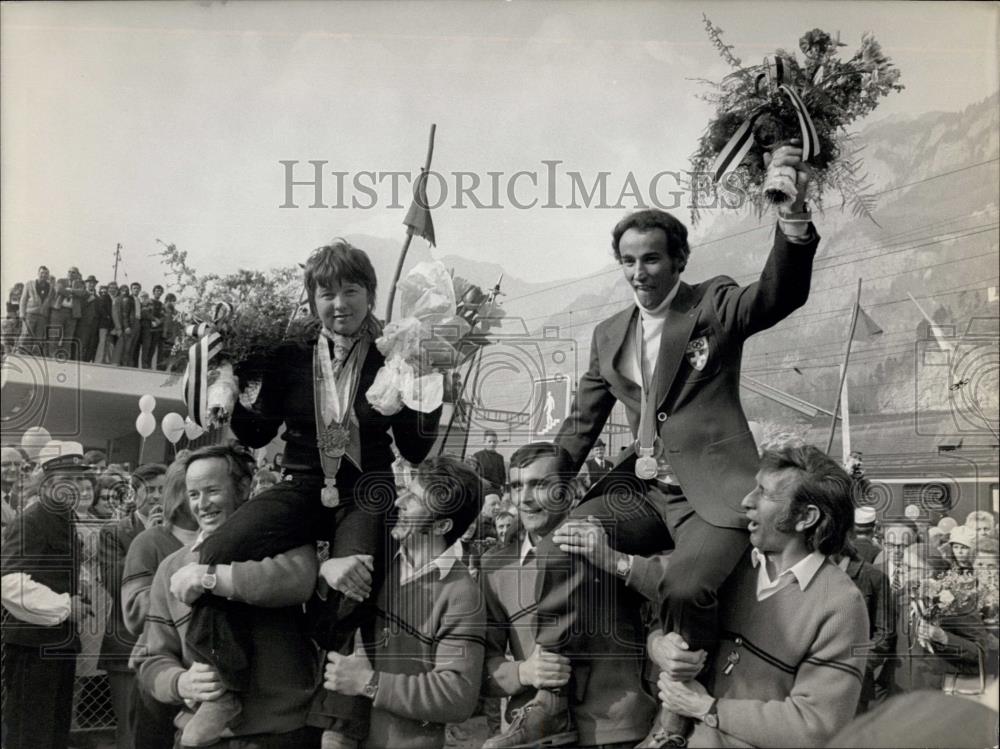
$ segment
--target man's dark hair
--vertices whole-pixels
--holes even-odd
[[[435,520],[452,519],[452,527],[444,536],[444,541],[449,546],[461,537],[481,513],[484,483],[472,468],[456,457],[442,455],[426,459],[417,466],[415,478],[425,492],[424,500]]]
[[[42,265],[38,267],[38,272],[42,271],[43,270],[49,271],[49,269],[47,266],[43,265]]]
[[[483,433],[484,440],[492,437],[493,439],[498,440],[498,435],[494,430],[490,429],[486,429]]]
[[[643,233],[659,229],[664,232],[666,239],[668,256],[679,262],[679,272],[684,270],[690,253],[687,237],[687,229],[684,224],[667,212],[655,209],[649,209],[631,213],[619,222],[615,227],[612,234],[612,246],[616,261],[621,262],[621,258],[619,246],[620,240],[624,233],[630,229],[634,229]]]
[[[536,442],[526,444],[514,452],[510,460],[510,468],[523,468],[543,458],[555,458],[558,471],[567,481],[573,477],[572,464],[572,457],[562,446],[549,442]]]
[[[255,462],[251,454],[240,445],[207,445],[191,452],[184,461],[185,474],[192,464],[200,460],[220,458],[226,461],[228,468],[228,475],[237,493],[237,500],[240,504],[249,497],[250,489],[255,468]]]
[[[130,481],[133,489],[137,490],[149,482],[165,474],[167,469],[165,465],[158,463],[146,463],[139,466],[132,472]]]
[[[315,250],[305,264],[304,280],[308,295],[308,300],[311,311],[315,314],[315,295],[317,287],[322,286],[329,288],[335,284],[355,283],[364,287],[368,292],[370,305],[375,303],[377,284],[377,277],[368,255],[342,238],[336,238],[331,243]]]
[[[152,287],[152,291],[155,292],[158,288],[161,292],[164,291],[164,287],[159,284],[157,284]]]
[[[84,462],[88,465],[92,466],[103,461],[103,462],[107,463],[107,456],[104,451],[97,449],[93,449],[85,452],[83,456]]]
[[[167,293],[164,297],[164,303],[169,303],[176,302],[177,299],[175,294],[171,293]]]
[[[776,450],[765,450],[760,461],[760,471],[778,472],[792,469],[797,473],[791,501],[784,517],[776,526],[784,533],[793,533],[796,522],[802,518],[808,505],[813,505],[818,509],[820,517],[816,523],[805,530],[804,537],[807,548],[827,555],[841,552],[846,538],[853,526],[854,508],[851,497],[851,479],[843,468],[815,446],[806,445],[802,446],[789,446]]]

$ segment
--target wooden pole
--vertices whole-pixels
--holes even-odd
[[[832,449],[836,430],[838,414],[841,402],[841,397],[846,379],[852,343],[857,322],[860,303],[862,279],[858,278],[856,300],[852,312],[851,322],[841,370],[841,375],[838,387],[836,400],[831,421],[826,451],[828,455]]]
[[[391,321],[394,301],[396,289],[396,285],[400,279],[405,260],[413,235],[413,231],[412,227],[408,227],[406,236],[399,257],[392,282],[389,288],[389,296],[387,304],[385,320],[386,324]],[[429,172],[433,153],[434,141],[436,129],[436,124],[432,124],[430,131],[428,149],[423,172]]]

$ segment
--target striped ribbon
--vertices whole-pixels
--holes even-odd
[[[226,302],[220,302],[214,306],[211,322],[198,320],[184,328],[187,335],[199,338],[189,349],[188,363],[183,378],[183,393],[190,417],[202,429],[209,429],[207,396],[208,390],[208,368],[210,361],[222,351],[223,345],[222,337],[215,328],[232,313],[232,306]]]
[[[760,94],[760,83],[766,79],[770,92],[778,91],[787,97],[797,115],[800,127],[804,162],[820,153],[820,145],[817,133],[813,122],[799,92],[786,82],[787,74],[787,63],[779,56],[765,58],[764,63],[765,72],[757,76],[756,83],[757,90]],[[716,182],[727,172],[739,166],[755,142],[752,129],[757,119],[766,112],[763,107],[751,114],[740,126],[716,158],[712,167],[713,177]]]

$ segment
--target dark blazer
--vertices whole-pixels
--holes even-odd
[[[813,259],[819,239],[814,230],[808,243],[789,243],[779,228],[759,281],[742,287],[729,277],[719,276],[694,286],[681,282],[664,324],[657,363],[659,390],[653,395],[657,406],[657,427],[671,465],[692,507],[703,520],[720,527],[744,528],[747,523],[739,502],[753,487],[759,456],[739,399],[741,358],[745,339],[777,323],[807,302]],[[572,410],[555,440],[570,452],[577,471],[587,457],[617,401],[623,402],[633,434],[638,432],[640,409],[640,386],[624,376],[625,341],[639,311],[633,304],[597,326],[593,334],[589,370],[581,377]],[[592,496],[602,493],[601,486],[619,474],[633,473],[636,454],[633,446],[617,460],[615,469],[589,491]],[[708,359],[700,371],[692,366],[684,352],[691,341],[704,337],[708,345]]]
[[[889,580],[881,570],[863,559],[851,559],[847,564],[846,572],[861,592],[864,599],[869,618],[870,634],[872,640],[871,651],[865,662],[865,672],[859,704],[860,709],[865,709],[875,697],[876,672],[895,651],[896,647],[895,616],[896,597],[891,590]]]
[[[472,459],[476,466],[478,474],[490,484],[490,490],[500,494],[507,482],[507,471],[504,459],[498,452],[490,450],[481,450],[472,455]]]
[[[236,403],[230,427],[242,443],[253,448],[264,447],[277,435],[281,426],[285,426],[283,437],[286,443],[283,458],[283,469],[292,473],[322,475],[316,435],[312,366],[313,344],[288,343],[281,346],[274,355],[258,366],[263,381],[253,412]],[[383,416],[368,403],[366,393],[384,362],[383,356],[372,343],[361,367],[360,379],[354,402],[354,410],[359,423],[362,473],[347,459],[342,460],[337,477],[337,485],[342,494],[351,493],[363,472],[368,479],[394,488],[393,455],[389,444],[394,441],[402,456],[413,464],[423,461],[435,443],[441,408],[426,415],[406,408],[392,416]],[[237,367],[237,375],[246,378],[246,370]]]
[[[140,519],[133,513],[112,524],[101,528],[99,532],[99,566],[101,581],[112,601],[112,612],[106,624],[98,667],[113,671],[128,671],[128,659],[136,640],[125,625],[122,611],[121,598],[122,579],[127,552],[133,541],[145,528]]]

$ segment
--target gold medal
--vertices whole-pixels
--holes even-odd
[[[318,439],[320,451],[328,458],[337,459],[342,458],[346,453],[350,440],[350,430],[341,424],[332,423],[321,432]]]

